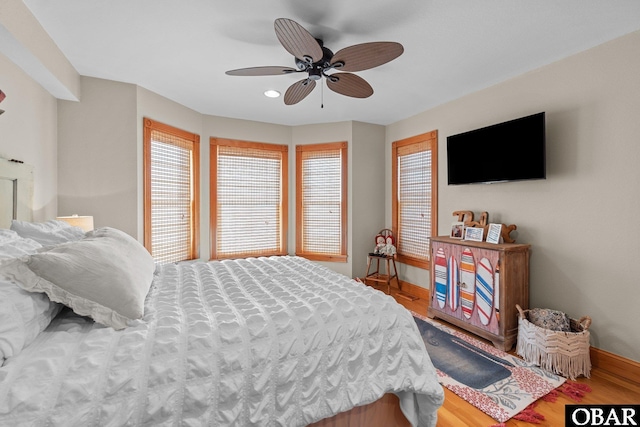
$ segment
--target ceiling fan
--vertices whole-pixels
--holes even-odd
[[[283,66],[264,66],[229,70],[225,74],[235,76],[252,76],[281,75],[296,73],[307,73],[307,77],[291,85],[287,90],[284,97],[285,105],[293,105],[303,100],[316,86],[316,81],[326,78],[328,88],[335,92],[346,96],[358,98],[367,98],[373,94],[373,88],[362,78],[352,72],[360,71],[376,67],[386,63],[398,57],[403,53],[404,49],[400,43],[392,42],[373,42],[354,45],[340,50],[335,54],[323,45],[322,40],[316,39],[303,26],[290,19],[280,18],[275,20],[274,27],[278,39],[284,48],[295,57],[296,68]]]

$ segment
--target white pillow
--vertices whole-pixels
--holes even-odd
[[[38,334],[44,330],[63,306],[53,302],[44,294],[36,294],[25,291],[15,283],[0,280],[0,367],[5,359],[19,354],[21,350],[33,341]],[[0,228],[0,260],[19,257],[35,253],[43,247],[34,240],[21,238],[15,231]]]
[[[7,229],[0,228],[0,244],[4,244],[4,243],[13,241],[21,238],[16,232],[11,230]]]
[[[5,359],[16,355],[35,339],[37,335],[45,329],[63,306],[50,300],[45,294],[36,294],[25,291],[16,284],[11,282],[0,280],[0,367]]]
[[[23,238],[16,233],[15,231],[6,229],[0,229],[0,260],[10,258],[14,258],[35,253],[42,248],[42,245],[31,239],[27,238]]]
[[[50,246],[77,240],[82,239],[86,233],[81,228],[72,226],[64,221],[54,220],[50,220],[42,223],[13,220],[10,228],[18,233],[21,237],[33,239],[44,246]]]
[[[24,289],[31,292],[45,292],[51,300],[63,303],[80,315],[89,316],[97,322],[118,329],[124,329],[130,320],[142,318],[144,312],[144,301],[152,282],[155,269],[154,260],[145,248],[132,237],[121,231],[106,227],[87,233],[84,239],[59,245],[47,251],[15,260],[6,261],[2,273],[10,280],[16,281]]]

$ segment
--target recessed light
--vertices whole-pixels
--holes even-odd
[[[281,95],[280,92],[279,92],[275,90],[268,90],[264,92],[264,95],[271,98],[276,98],[280,96]]]

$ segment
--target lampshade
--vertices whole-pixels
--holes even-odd
[[[94,229],[93,216],[79,216],[75,214],[71,216],[60,216],[55,219],[59,220],[64,221],[73,226],[78,227],[86,231],[90,231]]]

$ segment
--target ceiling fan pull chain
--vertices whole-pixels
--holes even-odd
[[[324,89],[324,82],[322,79],[321,84],[321,109],[323,109],[324,105],[323,106]]]

